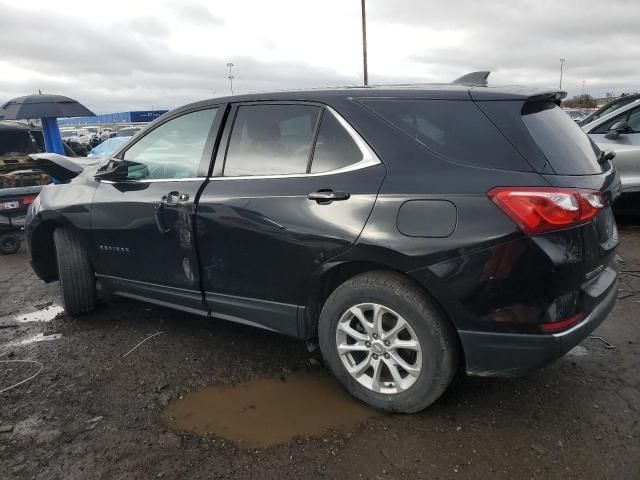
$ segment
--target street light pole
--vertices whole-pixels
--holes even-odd
[[[361,0],[361,5],[362,27],[362,40],[363,62],[363,74],[364,86],[368,85],[368,77],[367,54],[366,26],[366,17],[365,0]]]
[[[234,67],[234,64],[230,62],[226,64],[229,69],[229,73],[228,78],[230,81],[230,90],[232,96],[233,94],[233,79],[234,77],[232,73],[232,67]]]
[[[584,95],[585,81],[584,79],[582,82],[582,89],[581,93],[582,97]]]
[[[561,58],[560,61],[560,76],[559,89],[561,92],[562,88],[563,70],[563,66],[565,61],[567,61],[563,58]]]

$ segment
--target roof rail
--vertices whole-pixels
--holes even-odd
[[[471,86],[487,86],[488,84],[487,80],[491,72],[489,71],[476,71],[464,75],[458,78],[450,83]]]

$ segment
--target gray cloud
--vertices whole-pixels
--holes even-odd
[[[584,79],[591,94],[603,95],[605,91],[640,90],[640,30],[636,22],[640,15],[640,1],[622,0],[606,5],[592,0],[534,1],[499,0],[490,2],[459,0],[454,3],[412,0],[369,0],[368,7],[370,49],[381,41],[391,25],[415,33],[396,54],[429,73],[424,78],[385,68],[385,60],[371,50],[370,75],[372,82],[449,81],[470,70],[491,69],[501,82],[557,85],[560,57],[567,58],[565,87],[575,94]],[[119,19],[103,25],[98,18],[83,22],[73,21],[63,12],[27,10],[13,2],[0,4],[0,61],[31,73],[23,79],[0,75],[0,101],[39,90],[70,95],[100,113],[132,109],[174,107],[191,101],[229,93],[226,62],[230,55],[227,44],[211,44],[211,54],[176,52],[170,47],[175,30],[197,28],[213,33],[231,28],[209,3],[166,4],[172,15],[160,15],[151,7],[148,13],[127,15],[126,8]],[[267,61],[249,51],[233,55],[236,91],[258,91],[360,83],[358,57],[351,72],[338,71],[331,65],[315,64],[313,53],[286,61]],[[464,36],[462,46],[438,42],[435,46],[420,35],[423,30],[445,37],[455,31]],[[274,53],[279,45],[271,37],[269,22],[265,19],[261,47]],[[322,25],[326,35],[331,35],[331,25]],[[354,28],[359,35],[358,18],[354,17]],[[305,38],[295,37],[290,42],[305,42]],[[357,47],[345,46],[345,50],[357,51]],[[308,35],[318,35],[317,28]]]

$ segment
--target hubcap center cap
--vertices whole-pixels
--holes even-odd
[[[385,350],[384,346],[380,343],[379,343],[375,342],[377,343],[373,343],[371,348],[372,352],[379,355],[383,354]]]

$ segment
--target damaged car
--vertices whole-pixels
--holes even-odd
[[[109,158],[88,163],[46,155],[39,160],[63,183],[45,187],[29,209],[26,228],[29,254],[36,274],[46,282],[59,281],[66,312],[76,316],[93,310],[99,297],[121,296],[286,334],[318,345],[329,368],[352,395],[380,410],[417,413],[439,399],[457,374],[512,376],[544,366],[577,345],[605,319],[616,301],[618,270],[614,253],[619,239],[610,206],[620,192],[620,180],[611,161],[560,108],[561,91],[492,86],[467,75],[453,84],[331,89],[232,96],[194,103],[163,115]]]

